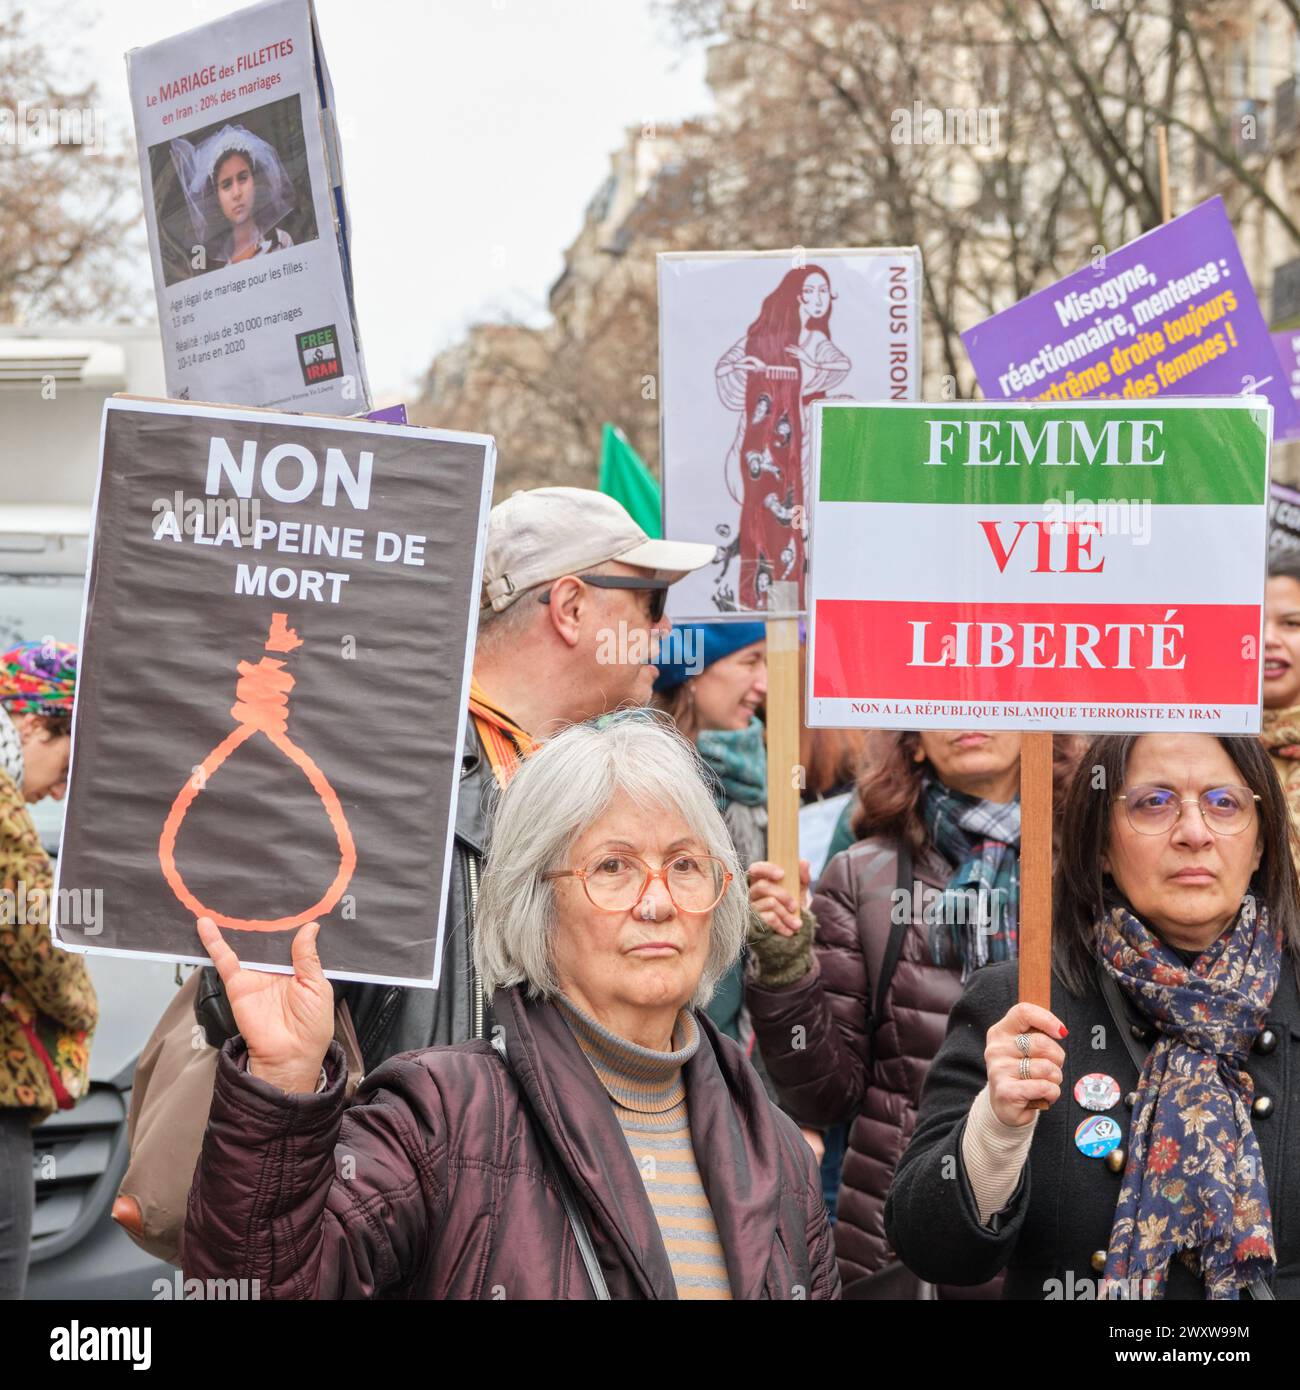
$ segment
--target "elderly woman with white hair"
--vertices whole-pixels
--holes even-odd
[[[294,938],[292,975],[244,970],[211,921],[199,932],[222,977],[240,1033],[222,1049],[209,1123],[192,1187],[182,1253],[186,1277],[258,1280],[262,1298],[804,1299],[838,1297],[839,1283],[815,1162],[796,1126],[774,1107],[742,1053],[702,1013],[714,986],[740,954],[749,911],[730,839],[689,744],[656,720],[637,716],[565,730],[529,759],[500,799],[481,890],[474,953],[497,1020],[494,1040],[402,1054],[366,1077],[351,1105],[344,1103],[345,1068],[312,923]]]

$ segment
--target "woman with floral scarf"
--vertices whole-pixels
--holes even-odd
[[[897,1170],[886,1208],[887,1231],[901,1259],[925,1279],[975,1283],[1005,1269],[1004,1296],[1014,1298],[1268,1299],[1300,1297],[1300,1175],[1286,1136],[1300,1104],[1300,987],[1300,910],[1286,805],[1266,753],[1256,740],[1191,734],[1103,735],[1086,750],[1066,796],[1055,886],[1052,1010],[1018,1002],[1015,968],[996,964],[970,978],[930,1074],[914,1137]]]
[[[52,945],[49,922],[52,871],[27,807],[47,796],[62,800],[66,787],[77,654],[74,647],[49,640],[25,643],[0,654],[0,1124],[0,1300],[21,1298],[26,1276],[34,1201],[32,1128],[56,1108],[70,1108],[87,1088],[90,1037],[98,1018],[96,996],[83,959]]]
[[[767,862],[751,866],[751,903],[766,928],[750,940],[755,965],[745,993],[764,1058],[783,1106],[805,1125],[850,1124],[836,1208],[836,1249],[846,1299],[929,1298],[937,1293],[900,1266],[885,1237],[883,1211],[890,1178],[911,1134],[927,1070],[943,1038],[964,981],[982,965],[1016,959],[1019,915],[1019,734],[969,731],[874,732],[855,800],[852,844],[828,862],[807,913],[781,887],[782,870]],[[1059,781],[1070,764],[1071,740],[1057,739]],[[939,1289],[937,1297],[970,1297],[964,1290]]]
[[[1294,825],[1300,830],[1300,553],[1281,557],[1270,565],[1265,597],[1263,696],[1263,724],[1261,737],[1282,783]],[[1300,836],[1293,843],[1293,853],[1300,867]]]

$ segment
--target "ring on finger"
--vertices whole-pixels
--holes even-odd
[[[1020,1033],[1015,1036],[1015,1044],[1021,1056],[1027,1058],[1030,1054],[1031,1047],[1029,1038],[1025,1033]]]
[[[1030,1069],[1031,1065],[1029,1057],[1025,1056],[1020,1058],[1019,1065],[1019,1079],[1024,1080],[1031,1079],[1031,1074]]]

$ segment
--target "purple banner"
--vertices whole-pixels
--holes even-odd
[[[1274,331],[1270,335],[1282,366],[1285,380],[1289,386],[1293,401],[1300,402],[1300,330]],[[1300,404],[1296,406],[1297,418],[1290,429],[1284,432],[1275,428],[1275,437],[1279,439],[1300,439]]]
[[[989,399],[1073,400],[1086,398],[1135,400],[1163,394],[1228,395],[1257,392],[1273,403],[1276,439],[1300,430],[1300,412],[1258,306],[1221,198],[1216,197],[972,328],[962,335],[984,395]]]
[[[1269,556],[1271,560],[1283,553],[1300,550],[1300,492],[1279,483],[1272,483],[1270,489],[1269,514]]]
[[[407,425],[407,412],[404,403],[377,409],[364,416],[367,420],[403,425]]]

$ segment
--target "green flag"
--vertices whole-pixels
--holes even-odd
[[[662,537],[660,488],[658,482],[645,466],[620,430],[610,423],[604,423],[603,430],[599,490],[620,502],[650,538]]]

